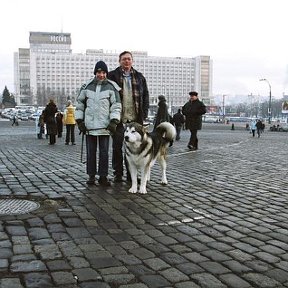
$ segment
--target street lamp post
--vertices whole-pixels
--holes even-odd
[[[269,96],[268,111],[268,123],[271,124],[271,114],[272,116],[271,109],[271,103],[272,99],[271,86],[268,80],[264,78],[259,80],[260,81],[264,81],[268,83],[269,87]]]
[[[225,123],[225,113],[226,115],[225,110],[225,97],[228,95],[221,95],[223,96],[222,105],[223,106],[222,109],[222,114],[223,112],[222,118],[223,116],[222,122]]]

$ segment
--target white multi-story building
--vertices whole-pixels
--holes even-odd
[[[16,102],[19,104],[45,105],[50,98],[54,98],[59,106],[64,104],[69,99],[75,100],[82,84],[92,77],[95,64],[98,60],[103,60],[111,71],[119,65],[118,58],[120,53],[112,52],[105,52],[101,49],[88,49],[85,54],[72,53],[71,44],[71,33],[65,33],[30,32],[29,42],[31,48],[20,48],[14,55],[15,86]],[[189,98],[188,93],[193,90],[198,91],[201,99],[205,104],[209,105],[213,104],[212,91],[212,61],[209,56],[199,56],[194,58],[174,57],[164,57],[148,56],[147,52],[139,51],[132,51],[134,62],[133,67],[142,73],[147,80],[151,104],[157,104],[159,95],[165,95],[168,103],[169,107],[181,107]]]

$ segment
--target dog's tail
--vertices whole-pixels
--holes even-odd
[[[171,123],[167,122],[161,122],[156,128],[156,133],[160,134],[162,138],[163,138],[168,142],[174,141],[176,136],[176,130],[174,126]]]

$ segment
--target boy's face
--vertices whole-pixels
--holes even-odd
[[[131,55],[128,53],[122,55],[119,62],[121,67],[122,67],[122,69],[126,70],[126,71],[131,69],[133,63],[133,59]]]
[[[97,80],[103,81],[101,80],[103,80],[107,77],[107,73],[103,71],[98,71],[97,70],[96,75]]]

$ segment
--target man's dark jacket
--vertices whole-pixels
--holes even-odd
[[[202,126],[202,115],[206,113],[206,107],[203,102],[202,102],[198,99],[197,99],[193,101],[189,100],[182,108],[182,112],[185,117],[185,121],[186,129],[195,130],[201,130]]]
[[[135,97],[134,93],[133,92],[133,97],[135,105],[135,108],[137,116],[136,122],[143,124],[143,121],[147,118],[148,114],[149,106],[149,94],[145,77],[144,78],[143,74],[132,68],[132,74],[133,72],[135,77],[136,83],[136,85],[134,89],[137,91],[138,97]],[[121,88],[120,93],[121,103],[123,103],[123,81],[121,81],[121,80],[123,73],[123,72],[120,66],[114,70],[109,72],[108,75],[108,79],[109,79],[117,83]],[[132,85],[133,86],[133,82]],[[133,87],[132,88],[133,91]]]

